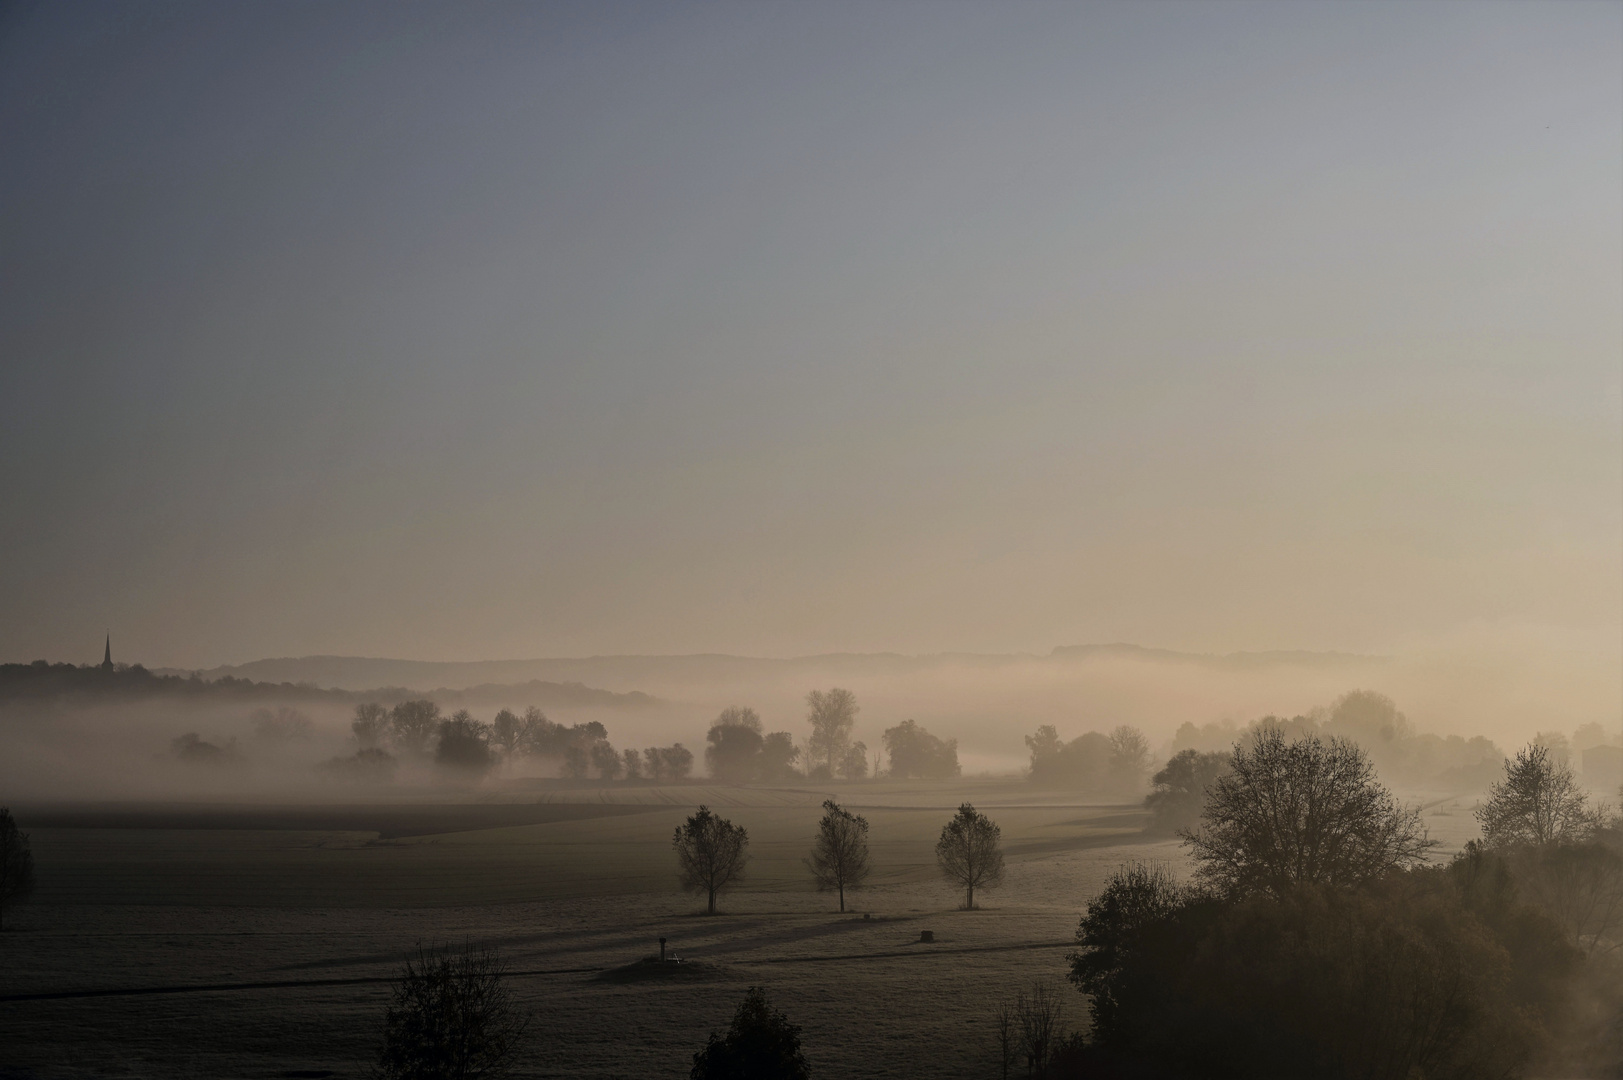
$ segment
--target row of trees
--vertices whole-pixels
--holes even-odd
[[[715,914],[718,895],[741,881],[748,859],[748,831],[702,806],[674,831],[673,846],[677,856],[679,881],[685,890],[707,896],[707,913]],[[1000,827],[966,802],[943,827],[935,849],[939,868],[945,878],[966,891],[965,908],[973,908],[975,888],[993,887],[1002,882],[1004,870]],[[845,891],[862,888],[871,873],[868,842],[869,823],[831,800],[823,802],[824,813],[811,851],[805,862],[818,890],[837,892],[840,912],[845,912]]]
[[[1370,1077],[1518,1075],[1530,1063],[1585,1076],[1623,1060],[1623,835],[1607,807],[1592,805],[1561,762],[1537,744],[1516,755],[1477,813],[1485,835],[1447,865],[1429,864],[1430,841],[1415,809],[1400,805],[1377,779],[1371,755],[1350,740],[1307,732],[1294,739],[1278,728],[1257,732],[1224,756],[1185,751],[1169,762],[1159,807],[1172,808],[1199,782],[1204,793],[1198,823],[1183,832],[1197,867],[1193,881],[1179,883],[1166,869],[1138,864],[1123,867],[1080,919],[1069,978],[1088,998],[1092,1030],[1053,1053],[1048,1076]]]
[[[1243,726],[1227,720],[1199,725],[1186,722],[1174,732],[1174,751],[1225,752],[1236,742],[1248,742],[1264,729],[1280,729],[1293,738],[1314,733],[1324,738],[1336,737],[1355,742],[1369,754],[1381,774],[1407,783],[1438,783],[1465,788],[1480,788],[1492,782],[1503,766],[1505,754],[1486,737],[1443,736],[1420,732],[1388,696],[1369,690],[1354,690],[1335,700],[1330,706],[1292,717],[1266,716]]]
[[[380,779],[392,775],[396,764],[395,753],[433,760],[439,765],[477,775],[503,763],[529,757],[556,759],[561,775],[570,778],[684,780],[692,773],[693,753],[681,745],[618,750],[610,744],[603,724],[593,721],[566,726],[549,720],[541,710],[531,705],[521,714],[502,708],[490,722],[480,721],[464,709],[443,717],[436,702],[421,699],[399,703],[390,709],[376,703],[358,704],[350,726],[359,748],[354,756],[336,759],[325,766],[329,770]]]
[[[706,764],[712,778],[735,783],[782,780],[801,775],[800,765],[804,764],[804,775],[813,780],[860,779],[879,772],[877,760],[870,765],[868,746],[850,738],[859,708],[854,694],[847,689],[813,690],[806,697],[811,734],[804,749],[797,748],[790,732],[763,733],[761,720],[754,709],[734,706],[723,711],[707,731]],[[952,778],[960,775],[956,739],[941,740],[910,719],[883,731],[882,744],[889,761],[889,775],[898,778]]]

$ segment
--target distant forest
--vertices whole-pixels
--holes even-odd
[[[397,703],[425,697],[425,692],[396,686],[362,691],[327,689],[305,683],[266,683],[226,676],[209,680],[196,673],[189,676],[157,674],[139,665],[115,665],[111,670],[98,665],[80,665],[39,661],[28,664],[0,664],[0,702],[27,700],[154,699],[163,698],[296,701],[353,704],[363,702]],[[656,705],[659,700],[641,692],[618,693],[589,687],[577,682],[545,682],[537,680],[513,686],[486,685],[457,690],[439,688],[426,695],[449,706],[503,697],[520,697],[552,706],[642,708]]]

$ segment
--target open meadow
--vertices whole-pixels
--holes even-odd
[[[1145,838],[1137,806],[1088,803],[1013,780],[870,782],[824,788],[552,784],[477,805],[17,807],[32,834],[40,885],[35,901],[14,911],[0,964],[0,1058],[12,1077],[363,1077],[371,1064],[390,977],[417,942],[496,944],[511,967],[514,992],[534,1019],[517,1075],[541,1077],[683,1077],[710,1030],[723,1028],[747,987],[761,984],[799,1025],[815,1074],[826,1077],[968,1077],[996,1075],[989,1014],[997,1001],[1040,978],[1062,984],[1078,913],[1112,870],[1128,859],[1184,864],[1177,841]],[[670,835],[701,801],[750,830],[748,878],[707,918],[700,899],[677,892]],[[970,912],[934,867],[933,841],[959,801],[968,799],[1000,823],[1009,864],[1005,883]],[[832,895],[814,892],[804,864],[823,800],[831,794],[871,820],[874,876],[841,916]],[[1426,821],[1449,850],[1472,829],[1466,805],[1434,797]],[[658,950],[659,937],[692,963],[651,980],[618,970]],[[1070,1025],[1084,1021],[1083,999],[1064,991]]]

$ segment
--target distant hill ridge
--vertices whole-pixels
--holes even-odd
[[[430,661],[334,656],[265,659],[202,671],[204,678],[237,677],[269,682],[307,683],[326,687],[356,689],[368,686],[462,687],[468,694],[483,688],[536,680],[613,687],[700,685],[777,675],[800,675],[816,679],[901,674],[946,666],[992,668],[1030,664],[1072,664],[1111,659],[1237,669],[1283,666],[1365,666],[1386,662],[1384,657],[1334,652],[1286,651],[1215,654],[1181,652],[1120,643],[1055,647],[1046,657],[1033,654],[938,653],[913,656],[894,653],[830,653],[788,658],[749,657],[724,654],[630,655],[478,661]]]
[[[446,707],[521,701],[544,707],[644,708],[660,704],[659,700],[641,692],[619,693],[593,688],[578,682],[546,682],[538,680],[506,685],[487,684],[463,688],[439,688],[427,691],[396,686],[352,690],[318,686],[307,680],[261,681],[228,674],[209,677],[166,670],[150,671],[138,665],[106,668],[37,662],[29,664],[0,664],[0,701],[28,699],[161,698],[350,702],[373,701],[389,704],[425,696]]]

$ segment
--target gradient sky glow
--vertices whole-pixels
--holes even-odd
[[[1011,651],[1116,639],[1184,649],[1389,649],[1510,628],[1615,648],[1623,629],[1623,6],[1615,4],[931,4],[24,4],[0,8],[0,660],[96,660],[106,626],[121,658],[188,667],[307,652],[451,659],[628,652]]]

